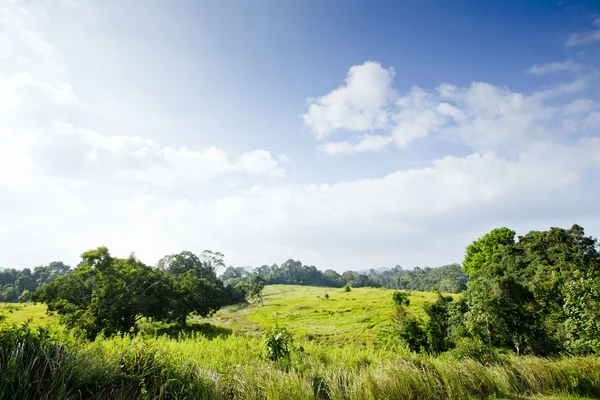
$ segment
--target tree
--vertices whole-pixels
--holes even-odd
[[[407,308],[410,304],[410,298],[409,293],[405,292],[395,291],[392,295],[392,300],[394,304],[396,309],[395,318],[398,323],[401,323],[403,319],[407,316]]]
[[[166,307],[169,303],[167,295],[168,282],[161,272],[143,264],[132,256],[126,259],[113,258],[105,246],[83,253],[81,262],[74,272],[53,281],[34,293],[33,299],[48,304],[48,311],[56,311],[66,325],[83,331],[89,339],[93,339],[103,330],[108,336],[118,332],[126,333],[135,329],[137,321],[143,317],[158,319],[168,319],[168,313]]]
[[[193,273],[196,277],[205,279],[210,282],[214,283],[218,281],[216,273],[215,267],[223,265],[222,257],[222,253],[214,253],[207,250],[202,254],[203,260],[195,254],[189,251],[183,251],[177,254],[168,255],[159,260],[158,267],[171,275],[182,275],[189,271],[193,271]]]
[[[250,281],[249,285],[249,289],[248,291],[249,295],[255,297],[259,297],[262,306],[264,306],[262,294],[262,292],[264,288],[266,283],[264,279],[259,276],[254,276]]]
[[[449,321],[450,316],[449,309],[449,305],[453,300],[453,298],[449,296],[443,296],[440,292],[436,291],[437,299],[434,303],[425,303],[424,308],[425,312],[429,318],[426,324],[425,329],[427,336],[428,349],[433,353],[437,354],[448,350],[450,346],[450,341],[448,337]]]
[[[565,324],[566,338],[565,345],[572,353],[579,354],[600,353],[600,278],[580,277],[571,281],[565,287],[565,297],[564,310],[566,318]]]
[[[187,317],[192,313],[203,317],[209,315],[228,302],[225,289],[222,283],[216,276],[216,267],[224,265],[222,254],[206,250],[202,255],[202,258],[189,251],[183,251],[178,254],[174,254],[163,257],[158,263],[159,268],[165,271],[169,276],[170,287],[171,291],[170,298],[170,317],[178,322],[181,326],[185,327],[187,323]]]
[[[408,315],[407,317],[403,318],[399,325],[398,334],[401,339],[408,347],[412,351],[416,352],[427,351],[427,340],[425,330],[423,329],[422,324],[419,320]]]
[[[514,240],[515,232],[505,227],[501,227],[493,230],[467,246],[465,256],[463,263],[463,270],[470,276],[475,276],[484,268],[492,262],[494,255],[500,252],[504,247],[514,245]]]
[[[209,315],[218,310],[224,302],[224,292],[223,288],[218,286],[204,278],[200,278],[191,270],[182,274],[178,274],[170,277],[171,294],[169,299],[171,319],[176,320],[183,327],[187,327],[187,317],[191,314],[198,315],[204,317]]]

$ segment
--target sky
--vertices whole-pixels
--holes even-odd
[[[518,233],[579,224],[593,237],[600,236],[600,3],[596,1],[425,1],[412,2],[347,0],[168,1],[0,0],[0,266],[24,268],[60,260],[75,266],[84,251],[104,245],[116,256],[135,255],[151,266],[165,255],[185,250],[199,253],[206,249],[224,253],[226,264],[248,267],[279,263],[291,258],[322,269],[336,270],[443,265],[462,261],[466,245],[495,227],[507,226]]]

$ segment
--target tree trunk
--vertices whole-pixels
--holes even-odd
[[[187,326],[187,314],[183,315],[184,316],[179,317],[178,322],[182,328],[186,328]]]

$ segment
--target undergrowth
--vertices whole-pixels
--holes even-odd
[[[286,359],[271,360],[264,339],[233,334],[226,336],[206,336],[196,332],[172,336],[116,336],[109,338],[100,337],[93,342],[82,341],[61,331],[56,332],[40,327],[31,327],[28,323],[10,324],[0,322],[0,398],[13,399],[300,399],[435,399],[502,398],[527,395],[560,393],[576,396],[600,397],[600,359],[596,357],[574,357],[553,359],[498,355],[492,360],[467,358],[464,354],[433,357],[411,354],[400,347],[352,346],[335,346],[309,342],[296,342]]]

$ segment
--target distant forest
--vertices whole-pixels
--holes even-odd
[[[226,285],[236,285],[258,275],[268,284],[289,284],[313,286],[335,287],[340,288],[346,286],[357,287],[380,287],[403,290],[430,291],[434,289],[448,293],[459,293],[467,289],[468,276],[462,270],[460,264],[452,264],[434,268],[427,267],[423,268],[417,267],[412,270],[406,270],[399,266],[379,272],[371,270],[367,273],[361,273],[353,271],[347,271],[342,274],[330,269],[322,272],[314,266],[307,266],[298,261],[289,260],[279,265],[275,264],[271,266],[265,265],[250,271],[241,267],[228,267],[220,277]]]
[[[311,286],[335,287],[340,288],[345,286],[356,287],[380,287],[403,290],[430,291],[434,289],[448,293],[459,293],[467,289],[468,276],[462,271],[460,264],[452,264],[434,268],[427,267],[423,268],[417,267],[411,270],[396,266],[392,269],[381,271],[370,270],[367,274],[348,270],[342,274],[330,269],[323,272],[314,266],[306,266],[299,261],[289,260],[279,265],[275,264],[271,266],[265,265],[253,270],[230,266],[226,268],[220,278],[226,286],[239,287],[246,286],[249,280],[256,276],[260,277],[268,284],[289,284]],[[72,268],[59,261],[45,266],[37,266],[32,269],[28,268],[20,270],[4,268],[0,270],[0,302],[25,302],[30,300],[31,294],[48,283],[71,272]]]

